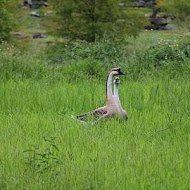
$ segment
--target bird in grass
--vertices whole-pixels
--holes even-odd
[[[121,116],[125,119],[127,119],[127,114],[125,110],[121,107],[121,104],[119,98],[118,90],[119,82],[120,82],[118,78],[114,81],[114,93],[116,94],[113,94],[112,89],[112,82],[113,76],[124,75],[125,75],[123,71],[119,68],[113,68],[109,73],[107,77],[106,84],[106,105],[93,110],[93,111],[83,114],[77,115],[76,118],[77,119],[81,121],[87,121],[91,118],[94,119],[99,118],[97,119],[106,118],[111,118],[117,115]]]
[[[117,110],[118,108],[117,113],[117,115],[120,116],[126,120],[128,119],[128,117],[127,113],[123,108],[120,101],[119,95],[119,91],[118,87],[119,89],[120,80],[117,76],[114,81],[114,99],[116,106],[117,104]]]

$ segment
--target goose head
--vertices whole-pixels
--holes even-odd
[[[112,74],[117,76],[118,75],[125,75],[125,73],[120,69],[122,68],[113,68],[111,71]]]
[[[121,84],[120,83],[120,80],[117,76],[114,80],[114,84],[117,85]]]

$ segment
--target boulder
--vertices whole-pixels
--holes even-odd
[[[36,33],[33,35],[33,39],[44,38],[45,38],[45,35],[42,33]]]
[[[42,7],[47,7],[48,6],[48,2],[47,1],[49,0],[24,0],[23,2],[23,6],[28,7],[35,9]]]
[[[168,29],[166,28],[169,22],[169,19],[167,15],[161,16],[158,14],[154,14],[156,15],[152,15],[150,18],[150,23],[151,23],[150,25],[145,27],[145,29],[150,30],[152,29],[157,30],[164,30]]]

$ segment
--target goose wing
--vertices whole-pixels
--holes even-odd
[[[98,117],[105,115],[108,113],[108,110],[106,106],[98,108],[93,111],[93,116]]]
[[[86,113],[82,114],[76,116],[76,119],[83,121],[87,121],[89,119],[94,119],[99,117],[102,116],[106,115],[108,112],[107,107],[105,106],[103,107],[101,107],[96,109],[91,112]]]

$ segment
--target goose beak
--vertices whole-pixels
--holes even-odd
[[[124,75],[126,74],[122,71],[120,69],[118,75]]]

